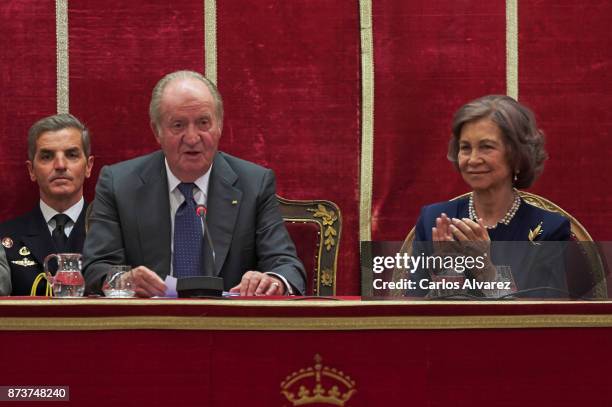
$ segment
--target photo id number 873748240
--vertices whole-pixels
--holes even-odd
[[[0,401],[62,401],[69,401],[69,386],[0,386]]]

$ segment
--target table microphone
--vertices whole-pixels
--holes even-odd
[[[212,264],[208,264],[204,266],[204,270],[210,270],[209,275],[179,278],[177,282],[177,291],[179,298],[201,298],[222,297],[222,293],[224,288],[224,282],[223,278],[216,276],[215,265],[215,253],[212,241],[206,222],[207,208],[203,205],[196,206],[196,213],[201,222],[203,232],[207,237],[207,241],[210,247],[212,258]],[[205,257],[210,260],[207,256]]]
[[[203,232],[206,235],[207,241],[210,247],[212,255],[213,263],[215,263],[215,252],[213,244],[207,224],[206,220],[207,212],[207,207],[201,204],[196,206],[196,215],[200,218],[202,226]]]

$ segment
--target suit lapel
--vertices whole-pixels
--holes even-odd
[[[137,221],[143,264],[149,265],[164,278],[170,271],[171,247],[171,240],[170,207],[168,193],[168,185],[163,153],[152,156],[151,165],[142,171],[141,176],[142,184],[135,191],[135,204],[138,209],[137,214]]]
[[[51,253],[55,253],[56,250],[48,228],[39,206],[37,205],[32,212],[32,216],[30,218],[27,233],[23,236],[24,243],[38,263],[42,265],[46,256]]]
[[[207,216],[207,223],[215,252],[215,275],[219,274],[222,268],[231,245],[233,233],[240,207],[242,191],[233,186],[238,178],[235,173],[221,154],[217,153],[214,162],[209,183],[207,202],[208,213]],[[209,256],[207,249],[204,255]]]

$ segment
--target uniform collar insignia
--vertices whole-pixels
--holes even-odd
[[[24,246],[20,248],[18,253],[22,256],[27,256],[31,254],[30,250],[25,246]]]
[[[14,264],[24,267],[28,267],[36,265],[36,262],[33,261],[26,257],[21,260],[12,260],[11,262]]]

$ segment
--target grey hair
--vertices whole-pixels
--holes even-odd
[[[163,93],[167,85],[171,82],[177,79],[195,79],[200,81],[205,84],[211,93],[215,101],[217,118],[221,126],[223,122],[223,100],[215,84],[210,80],[198,72],[186,70],[180,70],[168,74],[161,78],[155,86],[153,90],[149,108],[150,121],[158,127],[161,117],[160,106]]]
[[[545,142],[544,133],[538,128],[534,114],[530,109],[508,96],[502,95],[487,95],[468,103],[460,108],[455,114],[452,125],[452,134],[450,139],[447,157],[458,170],[459,140],[463,126],[467,123],[486,118],[494,122],[501,130],[505,144],[508,148],[507,159],[516,178],[514,182],[514,188],[529,188],[542,172],[544,167],[544,163],[548,156],[544,146]]]
[[[68,113],[63,113],[46,117],[38,121],[31,126],[28,132],[28,157],[30,161],[33,161],[36,153],[36,144],[38,139],[43,133],[51,131],[57,131],[68,128],[73,128],[79,130],[81,134],[81,139],[84,153],[87,158],[91,152],[91,144],[89,131],[81,121],[74,116]]]

